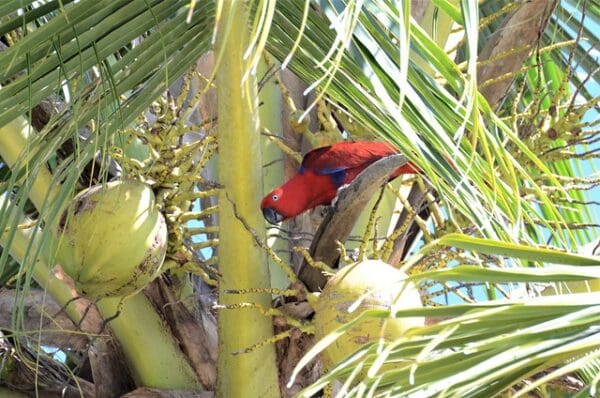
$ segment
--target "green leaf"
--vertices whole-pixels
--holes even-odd
[[[457,233],[447,234],[422,248],[420,252],[428,253],[441,247],[448,246],[480,253],[492,255],[505,256],[533,261],[552,263],[575,265],[584,265],[593,266],[600,265],[600,257],[594,256],[586,256],[553,249],[499,241],[491,239],[479,238]]]
[[[571,281],[594,279],[600,279],[600,266],[575,267],[573,266],[560,266],[556,265],[542,268],[528,268],[518,267],[507,269],[492,269],[466,265],[462,265],[440,270],[424,272],[410,277],[413,280],[455,281],[468,282],[497,283],[520,282],[548,282]]]

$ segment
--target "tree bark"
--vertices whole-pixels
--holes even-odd
[[[181,348],[205,389],[211,391],[215,390],[217,377],[216,372],[216,347],[212,346],[207,333],[213,332],[204,330],[203,326],[199,324],[182,302],[174,297],[172,289],[168,286],[160,279],[158,279],[145,289],[145,293],[149,298],[158,312],[166,320],[173,335],[177,340]],[[212,325],[215,329],[217,325]]]
[[[552,12],[556,6],[557,0],[531,0],[507,16],[499,29],[491,35],[479,56],[479,62],[488,61],[478,68],[478,79],[480,86],[480,91],[493,109],[497,109],[510,88],[514,79],[514,75],[509,75],[520,70],[524,62],[540,38]],[[506,74],[507,78],[495,81]]]
[[[67,370],[66,365],[58,362],[45,354],[37,352],[30,347],[24,339],[17,340],[5,336],[0,331],[0,362],[2,366],[2,384],[13,390],[30,394],[36,393],[43,397],[52,398],[95,398],[94,384],[74,376]]]

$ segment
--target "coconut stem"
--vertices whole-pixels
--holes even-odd
[[[17,162],[21,162],[28,157],[28,142],[30,134],[32,128],[24,117],[20,116],[4,126],[0,127],[0,156],[9,167],[13,168]],[[31,184],[28,196],[38,210],[41,211],[46,200],[50,203],[56,195],[58,188],[51,188],[52,175],[44,164],[40,164],[36,169],[35,165],[31,170],[28,169],[27,183]],[[25,163],[23,167],[29,167]],[[29,178],[32,174],[33,179]]]

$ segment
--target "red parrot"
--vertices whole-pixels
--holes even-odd
[[[382,158],[399,153],[397,149],[389,143],[366,141],[357,141],[355,142],[342,142],[312,150],[305,155],[297,174],[283,185],[277,188],[264,197],[261,203],[261,209],[266,220],[273,224],[296,216],[316,206],[330,204],[335,197],[338,189],[342,186],[350,183],[369,165]],[[418,173],[420,169],[410,162],[399,168],[390,176],[390,180],[402,174]]]

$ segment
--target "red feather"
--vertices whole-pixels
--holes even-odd
[[[367,166],[380,159],[398,153],[397,149],[390,144],[381,142],[359,141],[357,142],[342,142],[310,151],[304,157],[297,175],[284,184],[267,195],[261,202],[261,208],[265,217],[269,222],[276,223],[282,220],[293,217],[319,205],[328,204],[334,199],[340,186],[351,183]],[[420,170],[410,162],[395,171],[390,177],[390,180],[402,174],[415,173]]]
[[[355,142],[342,142],[334,144],[330,146],[318,148],[308,152],[304,157],[300,169],[300,174],[305,170],[310,170],[320,175],[331,174],[345,170],[349,172],[344,180],[343,184],[348,184],[364,169],[379,159],[399,153],[397,149],[389,143],[369,141],[359,141]],[[394,178],[402,174],[414,173],[419,170],[411,163],[409,163],[399,168],[390,178]]]
[[[374,142],[360,141],[358,142],[341,142],[333,145],[315,149],[309,152],[304,156],[301,167],[302,168],[310,169],[318,173],[323,170],[332,169],[342,167],[346,169],[363,166],[382,158],[399,152],[390,144],[379,142]]]

